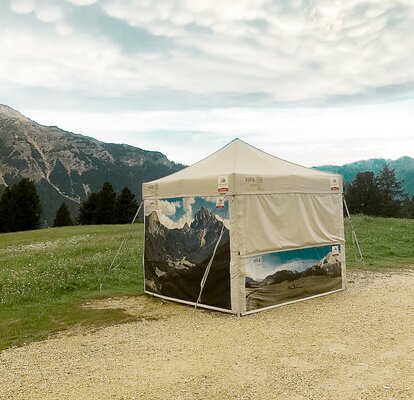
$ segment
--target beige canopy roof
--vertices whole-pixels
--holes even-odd
[[[143,198],[168,198],[182,196],[211,196],[223,194],[252,194],[281,193],[342,193],[342,179],[340,175],[326,173],[292,163],[273,156],[254,147],[239,139],[235,139],[221,149],[204,159],[178,172],[157,180],[143,184]]]

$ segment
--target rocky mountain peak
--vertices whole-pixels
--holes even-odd
[[[27,178],[35,182],[42,202],[43,218],[48,225],[52,223],[56,212],[63,201],[70,207],[73,218],[77,216],[80,202],[85,199],[90,192],[98,192],[105,181],[112,182],[115,192],[119,192],[127,185],[140,200],[141,196],[141,183],[163,177],[182,169],[183,165],[172,162],[163,153],[150,151],[127,145],[103,143],[93,138],[65,131],[55,126],[43,126],[27,118],[17,111],[5,105],[0,105],[0,191],[23,178]]]
[[[197,213],[195,214],[193,222],[191,224],[191,228],[194,229],[204,229],[210,225],[215,224],[219,222],[216,218],[214,214],[208,209],[204,207],[201,207]]]
[[[152,211],[148,218],[149,222],[148,223],[148,230],[150,234],[156,235],[160,230],[161,223],[160,223],[158,215],[156,211]]]
[[[4,118],[11,118],[23,120],[27,120],[28,118],[21,114],[21,113],[6,105],[0,104],[0,115]]]

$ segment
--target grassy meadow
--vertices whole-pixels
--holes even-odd
[[[142,256],[143,244],[143,224],[136,224],[131,227],[127,225],[95,226],[82,226],[58,228],[51,228],[27,232],[0,234],[0,350],[15,345],[21,345],[30,341],[43,339],[54,333],[74,326],[93,327],[130,321],[134,318],[120,310],[100,310],[83,308],[82,304],[94,299],[123,295],[133,296],[143,294]],[[354,216],[353,220],[368,269],[401,268],[414,264],[414,220],[385,219],[359,216]],[[356,258],[356,249],[352,246],[349,225],[346,222],[347,252],[348,268],[359,269],[363,266]],[[128,238],[114,265],[110,270],[111,262],[124,237]]]
[[[89,300],[120,295],[137,295],[142,293],[142,267],[143,224],[135,224],[134,226],[122,225],[81,226],[58,228],[51,228],[34,231],[0,234],[0,350],[13,345],[20,345],[26,342],[42,339],[53,333],[75,325],[92,326],[128,321],[132,318],[120,310],[94,310],[83,308],[82,304]],[[111,270],[111,263],[124,237],[127,238],[122,249]]]
[[[414,219],[405,219],[385,218],[371,217],[358,215],[351,217],[365,261],[367,269],[402,268],[409,266],[414,267]],[[348,269],[361,269],[362,265],[359,259],[359,255],[356,246],[352,244],[351,230],[349,225],[348,218],[345,222],[347,247],[346,251],[347,265]]]

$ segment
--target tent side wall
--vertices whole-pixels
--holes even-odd
[[[345,247],[341,193],[286,193],[284,194],[242,195],[234,199],[236,221],[231,224],[235,226],[233,234],[239,237],[231,240],[238,244],[238,252],[232,252],[232,264],[238,264],[240,273],[237,277],[239,286],[238,295],[238,312],[243,314],[345,289]],[[236,279],[236,274],[233,274],[232,279]]]
[[[203,289],[199,306],[231,313],[230,251],[229,216],[229,203],[225,197],[220,196],[212,197],[195,196],[195,197],[155,198],[144,200],[145,229],[144,242],[144,255],[143,260],[145,293],[166,299],[192,305],[196,304],[204,274],[212,259],[211,269]]]

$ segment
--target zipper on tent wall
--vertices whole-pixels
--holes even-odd
[[[366,270],[365,260],[364,260],[357,236],[356,231],[352,222],[352,220],[345,198],[343,198],[343,201],[348,218],[352,233],[352,242],[357,248],[360,256],[360,260],[358,261],[361,261],[363,266],[363,269]]]

